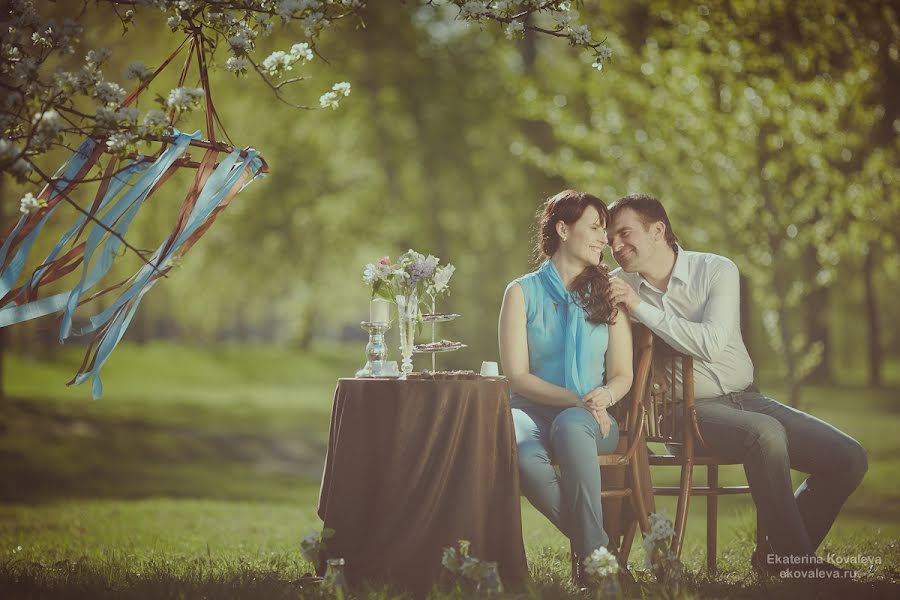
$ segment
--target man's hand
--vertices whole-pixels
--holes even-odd
[[[632,287],[623,280],[617,277],[610,277],[610,295],[613,305],[621,304],[625,306],[628,311],[633,312],[641,302],[641,298],[637,294]]]

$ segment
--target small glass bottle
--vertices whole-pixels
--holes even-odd
[[[345,600],[348,596],[347,582],[344,571],[345,561],[343,558],[327,559],[327,568],[322,585],[325,591],[339,600]]]
[[[485,562],[486,571],[485,575],[478,583],[476,591],[480,597],[499,596],[503,591],[503,589],[498,570],[498,566],[496,562]]]

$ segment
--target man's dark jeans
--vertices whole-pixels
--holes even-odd
[[[845,501],[861,482],[868,466],[866,451],[856,440],[820,419],[766,397],[752,387],[747,390],[715,398],[696,401],[699,429],[709,448],[697,448],[698,454],[707,454],[743,463],[746,475],[762,526],[774,553],[780,555],[808,556],[813,554],[827,534]],[[790,472],[791,467],[811,475],[793,492]],[[769,550],[762,546],[760,551],[766,555]]]

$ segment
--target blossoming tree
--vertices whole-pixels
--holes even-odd
[[[76,254],[84,252],[83,282],[96,283],[88,266],[91,255],[75,245],[87,219],[99,226],[98,235],[116,238],[112,245],[100,242],[110,259],[120,245],[140,256],[146,266],[136,275],[141,282],[117,300],[115,318],[99,314],[82,333],[100,330],[94,340],[104,351],[85,363],[101,365],[126,329],[141,297],[204,232],[246,180],[235,181],[231,193],[224,193],[209,221],[185,228],[185,221],[192,223],[196,198],[217,159],[209,154],[199,165],[185,156],[175,160],[198,169],[197,193],[185,200],[184,216],[156,254],[142,253],[128,243],[118,217],[97,217],[102,192],[88,211],[59,187],[100,182],[101,191],[125,170],[127,177],[138,176],[132,166],[146,155],[162,156],[165,148],[184,142],[220,152],[238,153],[237,148],[214,139],[215,125],[228,137],[213,104],[207,71],[213,56],[218,52],[218,64],[238,77],[254,76],[281,101],[301,109],[315,108],[288,99],[286,86],[304,81],[300,69],[318,56],[318,42],[324,35],[341,36],[338,22],[350,22],[364,28],[367,9],[361,0],[100,0],[77,7],[82,11],[107,10],[115,14],[126,33],[161,12],[179,47],[161,64],[151,67],[136,61],[125,70],[132,92],[103,74],[112,54],[105,48],[81,48],[80,37],[86,32],[73,12],[67,19],[54,10],[54,18],[43,17],[52,7],[29,0],[13,0],[3,12],[0,76],[6,92],[0,113],[0,170],[24,185],[45,185],[40,195],[28,190],[18,201],[21,218],[5,241],[0,263],[4,281],[2,309],[14,312],[0,326],[66,309],[59,339],[69,336],[73,308],[119,286],[111,286],[83,300],[81,283],[69,298],[51,298],[32,313],[22,307],[39,299],[37,287],[77,268]],[[578,19],[571,2],[527,0],[517,1],[421,0],[426,4],[455,12],[457,21],[488,27],[503,27],[508,39],[521,38],[527,30],[567,40],[572,46],[583,48],[598,70],[611,53]],[[22,267],[20,256],[28,253],[30,230],[39,230],[61,200],[72,206],[75,229],[65,234],[51,254],[57,258],[50,268],[45,261],[22,286],[13,287]],[[187,86],[185,66],[177,87],[157,96],[157,106],[143,112],[130,104],[188,43],[188,63],[196,57],[202,87]],[[296,32],[296,42],[263,58],[256,53],[259,40],[272,34],[277,24]],[[176,128],[190,111],[203,105],[206,113],[206,142],[194,135],[188,140]],[[87,167],[55,171],[47,164],[56,148],[74,149],[78,140],[84,140],[72,159],[84,158]],[[317,92],[319,109],[335,109],[351,92],[351,82],[340,82]],[[241,166],[256,174],[267,171],[267,166],[240,150]],[[70,252],[57,256],[72,233],[75,240]],[[84,60],[71,69],[72,60],[64,57],[83,53]],[[147,187],[135,210],[158,185]],[[95,163],[102,173],[97,177],[87,175]],[[18,255],[8,252],[10,243],[21,246]]]

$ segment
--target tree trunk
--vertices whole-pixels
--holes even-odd
[[[792,347],[791,323],[788,306],[785,301],[787,287],[784,283],[784,275],[780,269],[776,268],[774,274],[774,283],[778,299],[777,304],[778,324],[787,374],[787,383],[789,390],[788,404],[798,409],[800,401],[800,382],[798,381],[796,359]]]
[[[868,376],[869,386],[882,387],[882,374],[883,354],[880,336],[877,301],[874,278],[874,273],[876,261],[875,254],[877,248],[876,244],[870,242],[866,251],[863,267],[863,272],[865,292],[865,301],[866,317],[868,328]]]
[[[742,272],[739,276],[740,317],[740,327],[742,339],[752,362],[756,363],[754,359],[754,351],[752,335],[751,303],[750,282]]]
[[[819,343],[823,346],[821,360],[806,377],[806,381],[819,384],[829,384],[833,382],[831,367],[832,362],[831,358],[832,354],[827,318],[827,310],[830,297],[830,289],[823,287],[817,287],[810,292],[805,302],[807,335],[810,343]],[[803,260],[805,274],[810,280],[814,279],[819,266],[815,248],[811,247],[805,252]]]

